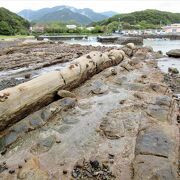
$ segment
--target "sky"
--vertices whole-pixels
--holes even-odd
[[[119,13],[127,13],[140,10],[149,9],[156,9],[166,11],[175,12],[179,12],[180,14],[180,0],[0,0],[0,7],[4,7],[16,13],[24,9],[30,9],[35,10],[47,7],[53,7],[59,5],[65,5],[72,6],[78,8],[90,8],[97,12],[111,11],[115,11]]]

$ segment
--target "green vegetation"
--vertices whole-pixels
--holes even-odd
[[[100,26],[95,26],[94,29],[90,30],[83,26],[80,26],[76,23],[72,23],[77,25],[77,28],[73,29],[69,29],[65,26],[67,25],[66,23],[56,22],[51,22],[53,23],[41,24],[43,23],[39,24],[32,23],[33,29],[34,29],[32,34],[36,36],[42,34],[54,35],[59,34],[64,34],[62,35],[69,34],[81,34],[79,35],[85,34],[100,34],[104,32],[104,29]],[[41,29],[39,32],[38,27],[44,27],[44,28],[43,32]],[[36,28],[37,26],[37,30]]]
[[[174,13],[161,11],[155,10],[145,10],[143,11],[139,11],[126,14],[122,14],[116,15],[112,17],[96,23],[93,23],[93,25],[106,26],[107,26],[108,31],[112,32],[113,31],[119,29],[150,29],[161,28],[162,25],[165,25],[175,23],[180,23],[180,13]]]
[[[0,40],[4,40],[13,39],[18,39],[29,38],[33,38],[34,36],[20,35],[9,36],[7,35],[0,35]]]
[[[29,22],[24,19],[16,14],[11,12],[8,10],[4,8],[0,8],[0,35],[13,35],[20,34],[24,35],[28,34]]]

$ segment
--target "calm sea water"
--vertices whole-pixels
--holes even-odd
[[[167,51],[174,49],[180,49],[180,40],[174,40],[156,39],[145,39],[143,43],[145,47],[146,46],[150,46],[152,47],[154,51],[162,51],[164,55],[165,55]],[[175,58],[163,57],[165,58],[158,59],[158,64],[160,68],[163,72],[168,72],[168,67],[176,67],[180,72],[180,58]],[[89,37],[88,39],[80,40],[74,40],[66,41],[67,43],[72,44],[90,45],[97,46],[112,46],[121,47],[121,45],[115,44],[103,44],[97,41],[96,37]]]

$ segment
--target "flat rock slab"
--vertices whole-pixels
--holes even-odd
[[[168,159],[160,157],[148,155],[138,155],[136,158],[135,162],[133,164],[134,171],[134,175],[133,179],[136,180],[158,180],[175,180],[179,179],[177,177],[176,168],[170,163]]]
[[[140,154],[147,155],[161,156],[162,157],[168,158],[171,153],[174,152],[174,144],[173,140],[164,133],[163,130],[155,128],[151,128],[147,130],[141,132],[137,138],[136,148],[135,149],[135,153],[136,155]]]
[[[163,122],[167,122],[168,120],[168,118],[169,108],[160,106],[158,105],[149,105],[146,111],[148,115],[149,115],[159,121]]]

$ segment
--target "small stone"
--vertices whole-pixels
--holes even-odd
[[[72,175],[75,179],[76,178],[78,177],[78,173],[74,170],[72,171]]]
[[[18,168],[21,169],[22,167],[22,165],[18,165]]]
[[[31,74],[26,74],[25,77],[25,79],[29,79],[31,76]]]
[[[114,159],[115,155],[113,154],[108,154],[109,159]]]
[[[113,68],[112,70],[111,68],[111,74],[113,75],[117,75],[117,71]]]
[[[100,132],[101,130],[98,128],[96,128],[96,132]]]
[[[112,164],[115,162],[113,161],[115,160],[111,159],[108,161]]]
[[[180,123],[180,115],[177,115],[177,122]]]
[[[56,143],[61,143],[61,142],[60,138],[59,140],[56,140]]]
[[[15,171],[16,170],[12,169],[10,170],[9,171],[10,175],[11,174],[15,173]]]
[[[69,172],[67,170],[63,170],[63,174],[67,174]]]
[[[143,99],[143,97],[141,93],[136,92],[132,95],[135,95],[133,96],[139,99]]]
[[[77,161],[75,166],[78,168],[82,168],[84,166],[85,160],[83,157],[82,159],[80,159]]]
[[[98,169],[99,165],[99,161],[95,160],[91,161],[90,162],[91,166],[95,169]]]
[[[118,103],[120,104],[124,104],[126,100],[122,100]]]
[[[169,73],[175,74],[179,74],[179,72],[177,68],[169,67],[168,70]]]
[[[86,57],[87,59],[91,59],[90,55],[87,55]]]
[[[143,75],[140,77],[144,78],[147,78],[147,75]]]

